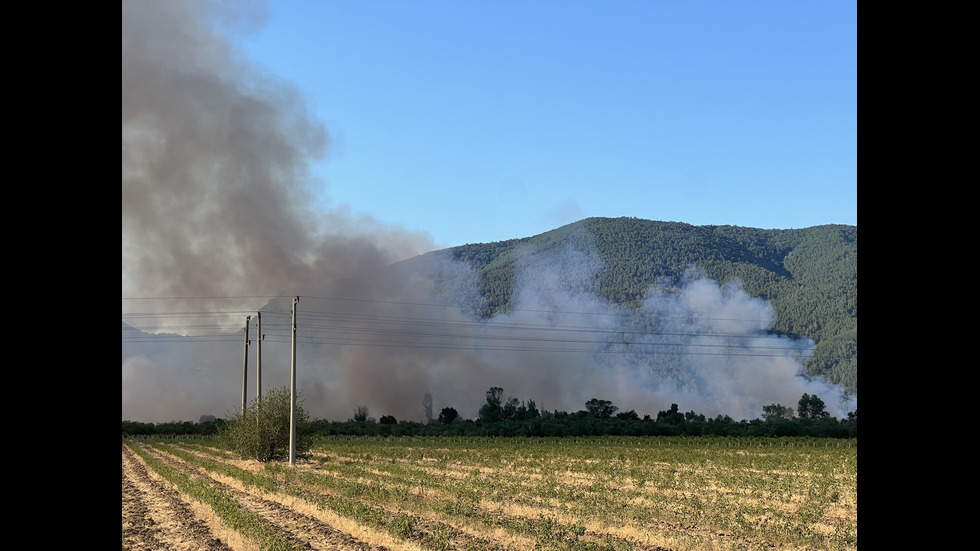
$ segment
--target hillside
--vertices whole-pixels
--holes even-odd
[[[531,251],[539,255],[566,249],[583,253],[576,267],[586,267],[587,277],[576,280],[577,291],[587,291],[628,309],[636,309],[656,285],[660,289],[679,285],[693,270],[723,285],[737,278],[748,295],[769,301],[775,314],[774,333],[812,339],[817,346],[806,366],[809,375],[842,385],[848,394],[857,393],[857,226],[826,225],[800,229],[779,230],[728,226],[696,226],[675,222],[625,218],[588,218],[536,236],[490,243],[468,244],[428,254],[449,254],[453,259],[469,263],[478,272],[481,303],[477,308],[481,316],[490,318],[511,309],[521,257]],[[423,256],[405,262],[405,266],[420,266]]]

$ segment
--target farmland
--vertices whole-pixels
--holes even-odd
[[[645,550],[760,549],[804,550],[857,549],[857,439],[665,437],[524,438],[366,437],[319,437],[308,456],[289,463],[240,460],[212,438],[122,439],[122,544],[124,549],[257,549],[426,550],[472,549],[523,550]]]

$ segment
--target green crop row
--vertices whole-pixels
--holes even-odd
[[[262,550],[269,551],[290,551],[301,548],[293,544],[259,516],[243,507],[235,498],[208,480],[191,476],[185,473],[171,468],[148,453],[138,445],[128,446],[146,462],[147,466],[177,487],[180,492],[209,506],[226,525],[244,536],[257,542]]]
[[[480,495],[484,500],[533,507],[598,524],[630,526],[653,531],[660,525],[697,526],[706,530],[819,548],[847,548],[856,546],[856,441],[826,442],[815,439],[704,439],[678,438],[646,439],[615,438],[567,440],[529,439],[458,439],[420,438],[390,439],[337,437],[334,441],[321,440],[314,450],[325,452],[331,468],[362,480],[372,480],[365,472],[376,470],[378,479],[394,485],[399,479],[428,478],[427,489],[455,496]],[[456,510],[472,510],[466,502],[455,503]]]
[[[632,438],[557,439],[489,438],[387,438],[338,436],[318,439],[302,468],[272,462],[256,473],[230,465],[226,451],[202,441],[153,443],[191,464],[241,480],[248,487],[296,496],[322,508],[429,549],[482,548],[523,548],[524,544],[541,549],[630,549],[644,544],[687,550],[712,546],[722,549],[746,549],[771,546],[807,549],[857,549],[856,499],[856,440],[827,444],[816,439]],[[502,531],[512,537],[510,545],[495,539]]]

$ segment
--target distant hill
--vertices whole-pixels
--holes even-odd
[[[842,385],[848,394],[857,393],[857,226],[825,225],[801,229],[763,229],[733,226],[697,226],[676,222],[664,222],[625,217],[621,218],[589,218],[535,236],[490,243],[468,244],[427,254],[449,254],[453,259],[467,262],[478,272],[481,303],[478,307],[480,315],[490,318],[511,308],[518,260],[524,250],[546,251],[567,248],[591,252],[596,269],[589,280],[578,283],[596,295],[628,308],[639,306],[653,286],[679,285],[692,268],[723,285],[738,277],[748,295],[769,301],[777,318],[772,332],[813,339],[817,346],[806,366],[809,375]],[[420,262],[424,255],[404,262],[403,268]]]

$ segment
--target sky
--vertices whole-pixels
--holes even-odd
[[[734,225],[772,229],[800,228],[826,224],[857,224],[857,57],[856,2],[724,2],[573,1],[497,2],[369,2],[300,0],[270,3],[264,27],[238,34],[244,53],[278,77],[289,81],[308,98],[312,114],[325,124],[330,140],[325,156],[314,164],[321,200],[431,235],[438,247],[528,237],[590,216],[626,216],[703,225]]]
[[[784,229],[856,222],[856,7],[854,3],[728,2],[458,2],[129,0],[122,3],[121,111],[122,115],[122,419],[161,422],[228,415],[257,394],[258,359],[263,357],[263,388],[289,383],[290,299],[301,296],[296,365],[311,416],[342,421],[358,406],[401,419],[420,420],[423,395],[472,419],[488,387],[501,386],[506,396],[535,400],[541,409],[576,411],[590,398],[609,399],[623,410],[653,415],[677,402],[682,410],[754,419],[770,403],[793,406],[804,391],[821,395],[837,418],[856,408],[856,396],[842,397],[837,386],[801,377],[802,362],[814,343],[771,334],[773,309],[732,282],[724,285],[691,275],[676,290],[652,286],[641,311],[667,330],[664,335],[636,334],[619,308],[581,291],[603,265],[594,249],[517,250],[513,309],[487,321],[468,311],[478,296],[477,276],[470,266],[433,253],[452,246],[528,237],[593,216]],[[390,269],[395,262],[421,258],[424,270],[408,274]],[[674,378],[664,380],[657,369],[670,364]],[[609,339],[630,332],[629,344]]]

